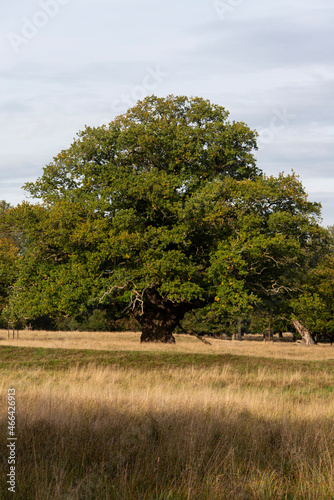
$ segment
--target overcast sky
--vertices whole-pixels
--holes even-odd
[[[0,198],[15,205],[27,198],[20,186],[41,176],[43,167],[61,150],[68,147],[77,133],[85,124],[94,126],[109,122],[145,95],[186,95],[206,98],[230,111],[230,120],[240,120],[259,132],[258,166],[267,174],[290,173],[292,169],[299,175],[311,199],[323,203],[323,226],[334,225],[334,91],[334,49],[333,44],[334,0],[108,0],[17,0],[10,2],[2,0],[1,5],[0,135],[1,139],[0,158],[1,177]]]

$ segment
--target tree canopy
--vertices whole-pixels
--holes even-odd
[[[324,231],[319,225],[320,205],[309,201],[302,185],[294,174],[267,178],[255,165],[256,133],[240,122],[229,122],[226,109],[201,98],[174,97],[160,98],[151,95],[107,125],[94,128],[87,126],[69,148],[58,154],[35,183],[26,183],[25,188],[32,196],[42,200],[38,205],[22,204],[11,211],[12,225],[24,232],[26,245],[18,278],[8,311],[24,317],[71,314],[92,307],[113,308],[116,302],[135,317],[142,327],[142,341],[174,342],[173,331],[187,312],[211,304],[234,314],[242,314],[254,308],[279,308],[287,295],[297,290],[306,268],[314,266],[318,249],[322,246]]]

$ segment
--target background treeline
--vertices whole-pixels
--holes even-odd
[[[280,309],[277,314],[261,308],[252,314],[242,315],[232,315],[217,308],[216,304],[211,304],[201,309],[189,312],[185,317],[182,323],[183,328],[190,330],[195,330],[201,335],[224,336],[238,338],[244,334],[268,333],[268,327],[273,335],[288,331],[294,331],[291,319],[292,310],[313,333],[318,340],[330,340],[334,338],[334,226],[326,228],[328,239],[327,249],[316,267],[309,270],[300,290],[299,296],[280,305]],[[30,326],[34,329],[74,331],[140,331],[140,324],[129,314],[124,314],[125,303],[116,299],[111,307],[89,308],[80,313],[60,316],[54,315],[42,315],[31,318],[16,318],[15,323],[20,327]],[[26,239],[24,233],[16,233],[6,227],[6,219],[13,208],[5,201],[0,201],[1,216],[0,253],[0,324],[1,328],[7,328],[8,322],[13,320],[7,307],[20,266],[20,262],[24,255]]]
[[[234,316],[223,312],[213,304],[198,310],[189,312],[185,317],[182,323],[182,327],[187,330],[194,330],[201,335],[207,335],[217,337],[240,339],[245,334],[276,334],[280,335],[284,332],[291,331],[295,334],[295,338],[300,338],[291,321],[291,309],[313,333],[316,341],[334,341],[334,225],[326,229],[328,240],[327,250],[315,268],[309,271],[303,285],[298,298],[286,302],[278,314],[271,314],[266,310],[259,309],[253,314]],[[14,207],[5,201],[0,201],[2,229],[0,235],[0,328],[7,328],[9,321],[21,328],[30,327],[37,330],[84,331],[140,331],[140,324],[129,314],[124,314],[125,303],[115,300],[113,307],[103,308],[103,307],[87,309],[80,313],[60,316],[52,315],[43,315],[25,319],[21,318],[14,321],[7,307],[20,266],[20,261],[23,257],[25,237],[23,233],[16,233],[10,230],[6,232],[6,217]]]

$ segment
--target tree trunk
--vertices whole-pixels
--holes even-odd
[[[302,338],[302,344],[307,345],[315,345],[315,343],[311,334],[298,320],[293,320],[293,324],[298,332],[299,332]]]
[[[237,332],[233,333],[232,338],[232,340],[236,340],[241,341],[242,339],[242,318],[240,317],[238,317],[237,326]]]
[[[269,341],[267,342],[273,341],[273,331],[271,327],[267,327],[269,328],[266,328],[264,333],[263,335],[263,339],[265,342]]]
[[[175,343],[175,337],[173,336],[173,332],[177,324],[178,320],[174,319],[173,317],[168,315],[168,312],[161,311],[157,312],[158,311],[153,312],[149,311],[142,315],[142,317],[137,319],[141,325],[142,329],[141,342],[154,342],[171,343]]]
[[[139,310],[132,311],[135,317],[142,329],[141,342],[150,342],[175,343],[175,337],[172,335],[176,327],[183,318],[186,312],[201,306],[200,302],[192,303],[186,303],[176,304],[169,300],[163,299],[157,291],[152,289],[145,292],[143,303]]]
[[[238,325],[237,340],[241,341],[242,339],[242,318],[240,317],[238,317]]]

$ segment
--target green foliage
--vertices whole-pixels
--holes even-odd
[[[4,326],[6,321],[2,314],[3,310],[7,303],[11,287],[14,283],[17,276],[19,261],[19,250],[15,240],[10,233],[8,233],[6,226],[4,223],[5,217],[12,206],[4,201],[0,201],[0,325]]]
[[[303,292],[297,298],[292,301],[292,306],[295,313],[299,317],[303,324],[315,334],[323,334],[334,339],[334,253],[326,256],[321,260],[316,268],[309,272],[308,278],[303,287]]]
[[[222,220],[229,229],[225,237],[221,238],[213,255],[210,273],[217,277],[216,302],[231,315],[250,314],[253,308],[264,309],[272,315],[282,312],[287,295],[293,293],[298,286],[307,268],[311,264],[315,251],[321,243],[324,232],[315,219],[320,208],[307,200],[307,196],[298,178],[294,175],[285,176],[281,173],[278,178],[265,177],[250,181],[237,181],[230,179],[222,186],[221,204],[222,208],[218,213],[218,220],[224,212]],[[217,217],[214,211],[209,217]]]
[[[57,330],[67,331],[65,330],[74,331],[109,331],[108,324],[105,310],[95,309],[81,316],[76,316],[64,317],[57,319],[56,326]]]
[[[294,312],[306,327],[314,333],[318,337],[323,335],[334,341],[334,227],[327,227],[327,232],[324,236],[326,243],[318,254],[318,260],[317,265],[309,269],[303,284],[301,293],[291,301],[291,305]]]
[[[106,126],[95,128],[87,127],[67,150],[62,151],[45,169],[40,179],[24,186],[30,194],[43,200],[41,205],[22,204],[11,211],[12,226],[24,236],[25,248],[18,279],[7,313],[24,317],[76,315],[101,306],[106,309],[115,307],[115,301],[132,312],[140,322],[149,312],[151,320],[165,309],[167,318],[173,318],[173,329],[186,312],[210,304],[232,317],[251,313],[254,307],[267,309],[274,313],[281,309],[287,295],[297,287],[300,279],[323,235],[318,222],[321,206],[309,202],[301,183],[295,175],[264,178],[255,165],[256,134],[243,123],[229,122],[227,110],[202,99],[170,96],[165,99],[153,96],[147,98]]]
[[[236,320],[232,316],[228,316],[224,310],[211,304],[198,310],[191,311],[186,314],[182,322],[182,327],[186,330],[190,331],[192,330],[203,335],[205,334],[214,337],[220,337],[225,338],[225,336],[231,337],[236,332],[237,328]]]

